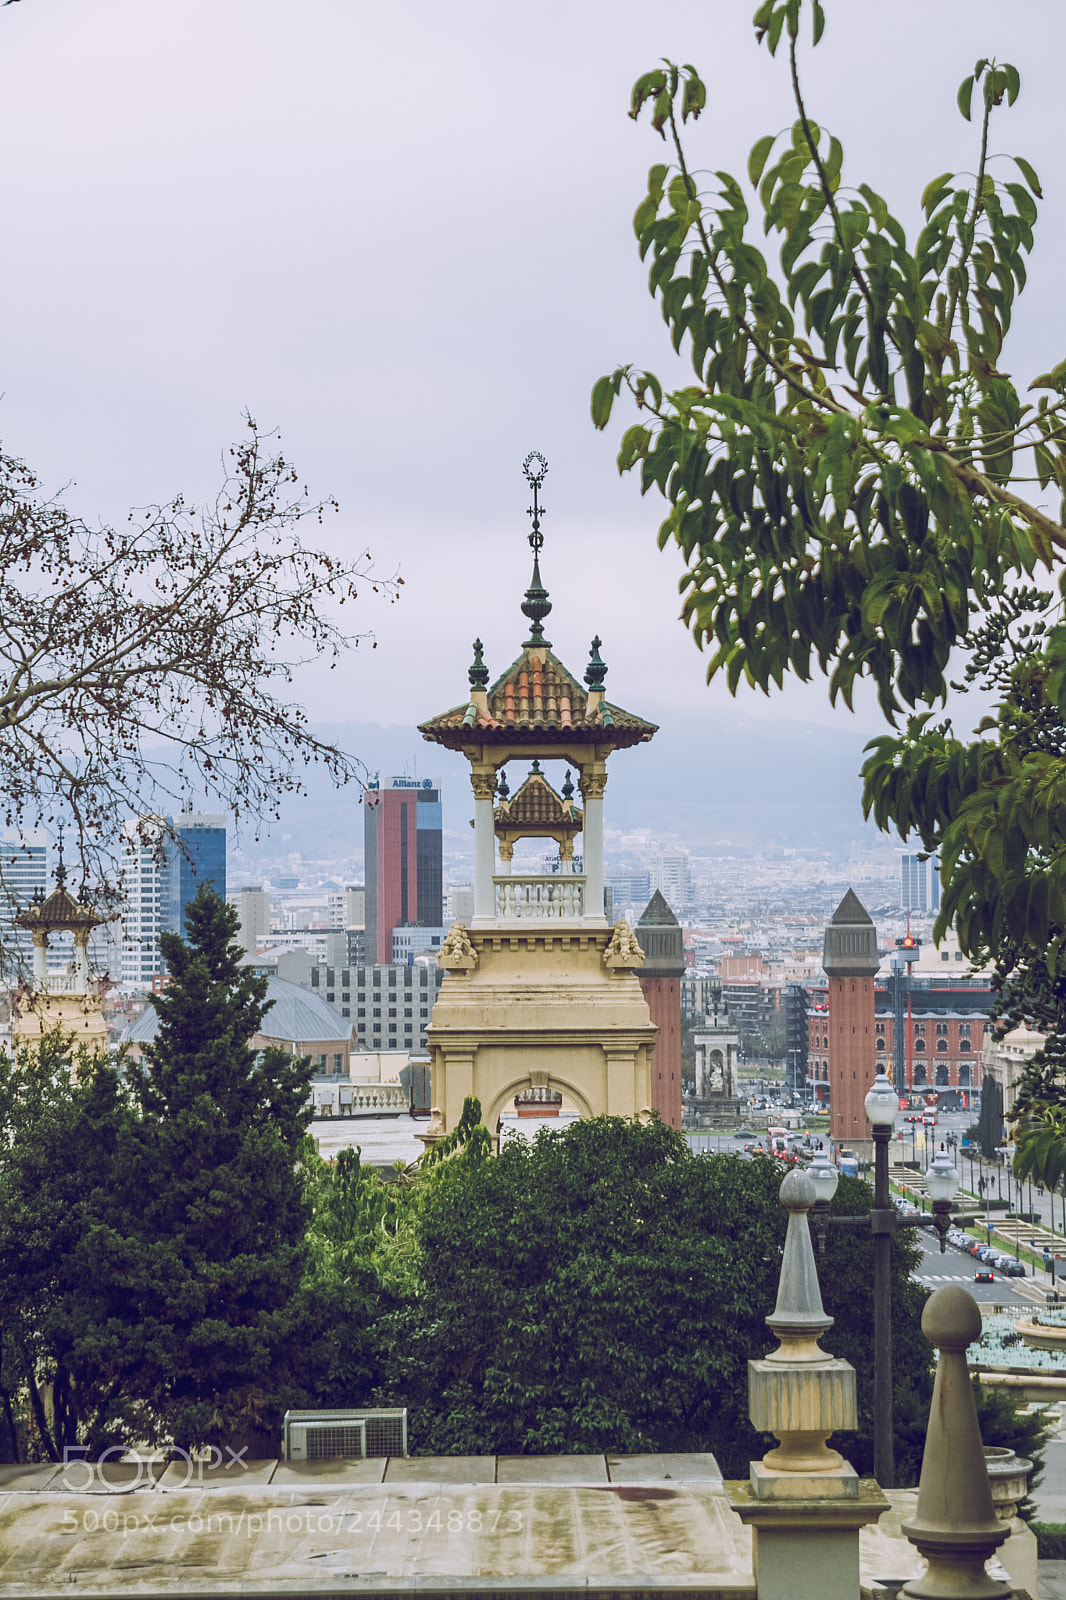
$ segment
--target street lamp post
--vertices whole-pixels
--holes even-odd
[[[849,1226],[869,1225],[874,1239],[873,1419],[874,1475],[882,1489],[894,1488],[892,1359],[891,1239],[896,1230],[917,1225],[899,1216],[890,1201],[888,1167],[889,1146],[899,1101],[890,1080],[879,1072],[864,1102],[874,1139],[874,1204],[871,1213],[856,1217],[828,1216],[828,1207],[837,1187],[838,1173],[823,1154],[807,1170],[815,1185],[818,1198],[812,1210],[822,1249],[828,1222]],[[944,1250],[952,1203],[960,1179],[945,1148],[928,1168],[927,1187],[933,1203],[933,1221],[940,1238],[940,1250]]]
[[[890,1203],[888,1168],[888,1149],[898,1110],[898,1095],[883,1073],[879,1074],[863,1102],[874,1138],[874,1206],[870,1221],[874,1239],[874,1388],[873,1401],[874,1423],[874,1474],[882,1488],[894,1488],[894,1470],[892,1408],[892,1331],[890,1249],[896,1214]]]

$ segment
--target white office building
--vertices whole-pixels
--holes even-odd
[[[166,969],[159,951],[159,934],[166,927],[170,893],[169,864],[163,854],[158,854],[150,836],[139,837],[137,822],[131,821],[123,827],[122,887],[123,895],[120,928],[120,979],[123,990],[131,993],[151,990],[153,979]]]
[[[468,926],[474,914],[474,891],[470,884],[451,885],[445,892],[446,920],[449,926],[456,921],[461,921]]]
[[[448,930],[441,926],[432,927],[410,926],[395,927],[392,933],[392,963],[402,965],[408,964],[417,955],[426,953],[438,955]]]
[[[673,911],[677,913],[690,906],[692,899],[692,888],[688,854],[681,851],[661,851],[652,856],[649,865],[650,892],[660,891]]]
[[[39,839],[16,839],[9,841],[0,841],[0,936],[3,946],[3,976],[13,981],[21,974],[28,976],[33,972],[32,934],[14,927],[14,916],[26,906],[38,890],[43,897],[48,891],[47,845]]]
[[[940,904],[940,887],[939,864],[937,856],[922,860],[917,854],[903,853],[901,857],[901,909],[907,912],[921,914],[938,911]]]
[[[270,924],[270,895],[261,885],[242,887],[228,896],[230,905],[236,910],[240,919],[239,938],[247,954],[252,954],[259,947],[269,942]]]

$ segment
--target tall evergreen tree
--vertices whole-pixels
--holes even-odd
[[[188,940],[165,934],[160,942],[171,976],[165,992],[152,1000],[161,1017],[157,1037],[133,1083],[140,1116],[125,1169],[121,1210],[110,1228],[98,1229],[95,1245],[102,1274],[125,1284],[126,1360],[136,1371],[136,1386],[163,1430],[184,1446],[277,1427],[282,1407],[301,1395],[301,1377],[314,1353],[318,1330],[313,1306],[302,1291],[308,1211],[298,1173],[299,1148],[308,1123],[309,1062],[273,1048],[257,1053],[250,1045],[267,1009],[266,980],[241,967],[236,914],[206,885],[186,911]]]
[[[109,1297],[83,1247],[113,1193],[117,1151],[128,1141],[133,1116],[128,1094],[112,1062],[101,1056],[77,1055],[57,1030],[36,1048],[19,1050],[14,1058],[0,1052],[0,1265],[0,1404],[3,1416],[3,1459],[18,1460],[26,1451],[59,1460],[65,1447],[82,1441],[98,1447],[122,1436],[124,1423],[136,1434],[139,1422],[135,1397],[115,1379],[116,1347],[108,1331]],[[46,1409],[42,1392],[47,1383],[52,1405]]]
[[[1001,1087],[995,1078],[986,1073],[982,1086],[982,1100],[978,1123],[978,1137],[983,1156],[987,1159],[992,1158],[1003,1141],[1003,1099]]]

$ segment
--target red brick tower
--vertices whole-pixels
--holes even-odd
[[[658,889],[637,923],[635,934],[646,958],[637,975],[657,1033],[651,1061],[651,1106],[666,1124],[680,1130],[682,1123],[681,996],[680,983],[685,971],[683,936],[676,917]]]
[[[872,1137],[862,1102],[877,1072],[875,1028],[875,975],[880,965],[875,924],[850,887],[825,932],[823,966],[829,982],[828,1015],[830,1037],[829,1072],[831,1102],[830,1131],[834,1150],[846,1148],[863,1157],[872,1155]]]

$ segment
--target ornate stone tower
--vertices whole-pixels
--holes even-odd
[[[645,957],[638,979],[657,1031],[651,1066],[651,1106],[669,1126],[680,1129],[682,1124],[681,983],[685,968],[683,934],[676,917],[660,891],[656,891],[637,923],[636,936]]]
[[[466,1095],[477,1095],[490,1130],[517,1095],[533,1089],[583,1114],[638,1115],[653,1105],[650,1064],[656,1034],[636,973],[645,956],[626,924],[606,925],[603,888],[603,800],[610,754],[652,738],[655,726],[606,701],[599,637],[593,640],[582,684],[554,654],[542,626],[552,607],[540,575],[540,489],[547,465],[534,453],[525,464],[533,492],[533,576],[521,608],[532,626],[519,655],[491,685],[480,640],[475,641],[467,698],[419,727],[425,739],[462,752],[470,764],[474,803],[474,909],[469,928],[456,923],[439,957],[445,976],[429,1030],[434,1104],[442,1113],[441,1133],[456,1126]],[[560,848],[554,871],[513,871],[514,845],[523,837],[554,841]],[[512,798],[504,770],[511,760],[533,763]],[[542,770],[541,762],[566,763],[566,776],[557,789]],[[578,770],[582,807],[573,804],[572,769]],[[582,871],[574,871],[574,840],[581,832]]]
[[[823,966],[829,981],[830,1075],[830,1131],[834,1149],[849,1148],[860,1156],[871,1157],[873,1146],[863,1102],[877,1072],[875,1036],[875,975],[880,965],[875,925],[850,887],[825,931]]]
[[[704,1015],[702,1026],[692,1034],[695,1056],[695,1086],[691,1110],[697,1127],[720,1127],[736,1125],[740,1114],[739,1086],[740,1038],[738,1030],[723,1002],[721,984],[714,984],[711,990],[711,1011]]]
[[[31,932],[34,949],[34,969],[32,985],[20,985],[12,1010],[12,1038],[16,1046],[38,1043],[42,1037],[57,1029],[77,1046],[84,1044],[91,1050],[106,1050],[107,1032],[98,989],[89,976],[88,941],[93,930],[106,920],[86,904],[74,899],[65,888],[66,872],[60,851],[55,890],[47,899],[37,898],[14,919],[18,926]],[[61,932],[73,933],[73,961],[68,972],[48,972],[48,942]]]

